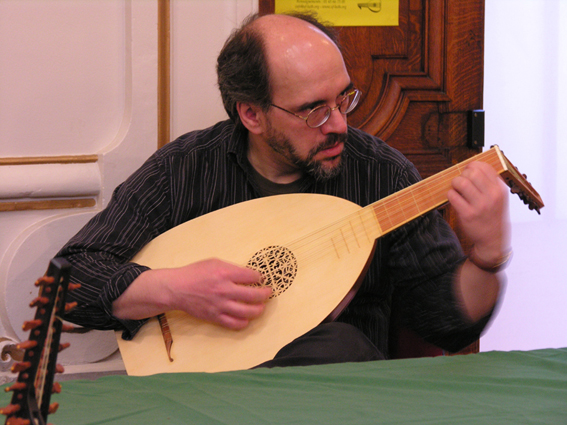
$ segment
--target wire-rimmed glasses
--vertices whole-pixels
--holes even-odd
[[[304,117],[274,104],[270,105],[275,107],[292,115],[305,121],[310,128],[317,128],[323,125],[329,118],[332,112],[337,109],[344,115],[346,115],[354,109],[358,103],[361,94],[360,90],[355,88],[343,95],[341,95],[337,98],[335,107],[331,107],[327,105],[321,105],[314,108]]]

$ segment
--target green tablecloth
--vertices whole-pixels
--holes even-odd
[[[147,377],[107,376],[94,381],[82,380],[63,382],[63,393],[52,396],[52,400],[60,403],[59,411],[49,417],[49,422],[57,425],[108,424],[247,424],[508,424],[567,424],[567,348],[521,352],[492,352],[460,356],[290,368],[217,373],[166,374]],[[0,405],[7,405],[11,394],[2,394]]]

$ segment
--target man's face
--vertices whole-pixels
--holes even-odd
[[[307,54],[296,48],[275,57],[271,65],[272,103],[302,117],[306,117],[313,108],[324,104],[334,108],[337,104],[337,98],[351,89],[352,85],[341,55],[335,45],[322,39],[317,46],[310,45],[310,53],[314,50],[316,54]],[[264,140],[271,150],[273,159],[284,167],[294,167],[304,173],[308,173],[319,179],[327,179],[337,175],[340,170],[342,154],[347,135],[346,117],[337,109],[333,111],[326,122],[318,128],[310,128],[305,121],[289,113],[271,106],[266,115],[267,124]]]
[[[241,103],[239,107],[240,118],[249,131],[248,158],[253,167],[265,177],[277,183],[288,183],[296,180],[306,173],[321,179],[327,179],[339,173],[347,132],[346,116],[337,109],[332,110],[327,121],[317,128],[309,127],[304,119],[315,107],[326,105],[335,109],[339,95],[344,95],[352,86],[342,55],[332,40],[319,29],[299,19],[283,15],[267,15],[255,21],[256,29],[262,33],[265,48],[266,60],[270,73],[271,106],[266,110],[253,104]]]

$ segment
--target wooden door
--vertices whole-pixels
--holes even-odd
[[[384,27],[339,27],[340,38],[345,59],[352,81],[364,93],[359,105],[349,118],[349,123],[379,137],[406,155],[416,166],[424,178],[436,173],[479,152],[467,146],[467,131],[469,111],[481,109],[483,88],[484,9],[484,0],[399,0],[399,25]],[[451,209],[445,206],[443,213],[460,238],[466,252],[470,249],[470,243],[463,238]],[[274,0],[259,0],[259,13],[273,13]],[[479,351],[477,342],[466,351]]]

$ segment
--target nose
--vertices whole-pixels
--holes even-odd
[[[338,107],[331,109],[331,113],[328,119],[320,128],[322,133],[326,135],[332,133],[340,134],[347,132],[347,116],[341,113]]]

